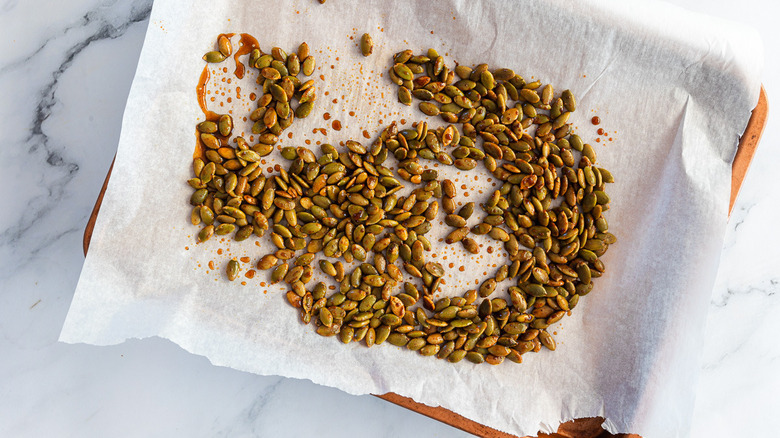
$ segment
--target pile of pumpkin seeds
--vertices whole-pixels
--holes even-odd
[[[276,143],[281,132],[291,126],[295,117],[304,118],[309,115],[316,99],[316,88],[312,79],[303,82],[297,77],[301,73],[311,77],[317,64],[314,56],[309,54],[309,45],[303,41],[296,52],[288,54],[281,48],[273,47],[269,55],[256,48],[250,51],[248,65],[259,71],[258,83],[262,82],[263,94],[258,101],[257,107],[249,116],[254,123],[251,133],[260,135],[260,142],[267,145],[272,145]],[[218,38],[218,50],[206,53],[203,59],[211,63],[219,63],[228,58],[232,50],[229,38],[223,35]],[[290,108],[294,96],[298,101],[298,105],[294,111]]]
[[[433,129],[423,120],[413,128],[399,130],[395,122],[386,127],[370,146],[347,140],[344,151],[324,143],[318,156],[306,147],[283,147],[280,153],[290,164],[266,178],[244,141],[235,152],[238,168],[228,169],[222,161],[194,159],[193,223],[206,223],[198,237],[201,242],[226,224],[240,227],[234,238],[241,241],[253,234],[262,237],[268,229],[275,251],[260,257],[256,268],[270,270],[271,283],[286,283],[288,303],[299,310],[302,322],[313,324],[318,334],[371,347],[385,342],[455,363],[465,358],[474,363],[521,362],[523,353],[557,348],[548,328],[574,308],[605,270],[601,257],[615,240],[602,213],[610,208],[604,185],[614,180],[607,170],[596,166],[594,149],[572,133],[567,119],[577,104],[568,90],[555,97],[552,86],[527,81],[507,68],[491,71],[485,63],[471,69],[461,65],[450,71],[434,50],[416,56],[408,49],[395,55],[390,77],[399,87],[399,100],[407,105],[416,97],[424,114],[440,116],[448,125]],[[470,235],[484,235],[502,244],[509,258],[482,285],[459,296],[434,299],[446,272],[441,264],[425,258],[432,248],[427,236],[439,214],[440,203],[450,232],[444,241],[448,244],[460,242],[466,252],[477,254],[480,246]],[[470,201],[456,211],[456,185],[420,163],[422,159],[468,171],[481,163],[502,185],[478,206]],[[314,282],[315,266],[340,285],[332,294],[324,282]],[[242,267],[235,259],[227,263],[227,278],[234,280]],[[471,228],[466,224],[481,209],[479,223]],[[394,168],[384,165],[390,155],[399,163]],[[410,185],[414,187],[406,197],[399,192]]]
[[[261,159],[272,152],[281,132],[291,126],[295,117],[303,118],[308,116],[316,99],[316,88],[312,79],[302,83],[297,76],[301,73],[307,76],[314,74],[315,58],[309,54],[308,44],[304,42],[298,48],[297,53],[286,54],[282,48],[274,47],[269,55],[255,48],[249,54],[248,65],[259,71],[258,83],[262,83],[262,96],[258,99],[257,108],[250,113],[249,117],[253,122],[252,133],[258,135],[258,143],[252,146],[242,137],[238,136],[232,139],[236,147],[230,144],[233,128],[233,118],[228,114],[220,115],[217,121],[208,120],[197,124],[199,146],[203,151],[203,156],[194,159],[193,166],[195,177],[187,181],[194,190],[190,202],[194,207],[190,220],[196,225],[205,224],[198,235],[198,242],[206,241],[213,235],[227,235],[233,233],[236,241],[244,240],[253,234],[262,237],[268,225],[251,218],[260,202],[257,198],[264,186],[265,181],[260,164]],[[217,40],[218,50],[206,53],[202,59],[210,63],[224,62],[231,54],[232,48],[229,37],[222,35]],[[293,113],[290,104],[295,96],[299,102]]]

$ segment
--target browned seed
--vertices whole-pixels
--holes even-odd
[[[373,50],[373,41],[371,37],[368,33],[364,33],[361,38],[360,43],[360,48],[363,56],[368,56],[372,54]]]

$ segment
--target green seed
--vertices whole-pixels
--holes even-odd
[[[539,339],[542,345],[553,352],[556,348],[556,343],[552,336],[545,330],[539,330]]]
[[[419,109],[425,114],[429,116],[435,116],[439,115],[440,111],[438,106],[432,103],[428,102],[421,102],[419,105]],[[400,98],[400,93],[399,95],[399,100]]]
[[[364,33],[361,38],[360,47],[362,55],[366,57],[372,54],[373,50],[373,41],[371,37],[368,33]]]
[[[315,101],[316,99],[316,88],[314,87],[308,87],[303,93],[299,99],[299,104],[303,104]]]
[[[191,196],[190,200],[190,204],[196,206],[201,204],[205,201],[207,196],[208,196],[208,190],[204,188],[205,189],[200,189],[195,191]]]
[[[506,231],[501,228],[497,227],[492,227],[492,229],[488,232],[489,236],[493,238],[502,242],[507,242],[511,239],[509,235]]]
[[[586,284],[590,283],[591,279],[591,271],[586,263],[582,263],[577,266],[576,270],[578,277],[582,283]]]
[[[229,38],[224,35],[220,35],[217,41],[219,50],[226,58],[232,54],[232,46]]]
[[[283,263],[274,269],[271,276],[271,284],[275,284],[281,281],[287,274],[289,269],[289,265],[287,263]]]
[[[521,97],[525,100],[530,103],[536,103],[540,101],[540,97],[539,96],[534,90],[525,88],[519,91]]]
[[[576,101],[571,91],[570,90],[566,90],[561,93],[561,98],[565,107],[566,107],[567,111],[574,112],[576,109]]]
[[[278,261],[278,258],[272,254],[267,254],[258,261],[257,268],[262,270],[266,270],[271,268],[271,267],[275,266]]]
[[[200,135],[201,140],[205,146],[209,148],[210,149],[217,149],[222,145],[219,141],[215,136],[211,134],[204,133]]]
[[[326,308],[321,308],[318,317],[323,326],[330,326],[333,322],[333,316],[331,312]]]
[[[454,163],[455,167],[461,170],[468,171],[474,169],[478,163],[474,159],[468,158],[455,159]]]
[[[301,69],[300,61],[296,53],[293,53],[287,56],[287,65],[288,73],[293,76],[297,76]]]
[[[495,86],[495,81],[492,73],[486,70],[481,73],[480,77],[480,81],[483,86],[488,90],[492,90]]]
[[[201,230],[198,235],[198,241],[200,242],[204,242],[208,240],[214,233],[214,231],[215,227],[213,225],[209,225],[201,229]]]
[[[473,213],[474,207],[475,207],[475,203],[474,202],[470,202],[462,206],[461,208],[457,214],[464,219],[467,220],[470,218]]]
[[[447,358],[447,360],[451,363],[456,363],[461,361],[467,354],[468,353],[464,350],[454,350]]]
[[[469,252],[473,254],[478,254],[479,252],[479,246],[476,241],[470,238],[466,237],[461,241],[465,249]]]
[[[495,290],[496,286],[496,282],[494,278],[489,278],[482,283],[479,289],[479,293],[480,297],[486,297],[492,294]]]
[[[275,206],[283,210],[292,210],[294,209],[296,204],[294,200],[285,198],[277,197],[276,197],[273,202]]]
[[[302,60],[306,59],[309,55],[309,47],[307,43],[306,42],[302,42],[299,46],[297,52],[296,52],[299,59]]]
[[[446,243],[449,244],[457,242],[464,240],[469,232],[469,228],[464,226],[453,231],[449,233],[445,240]]]
[[[269,90],[273,97],[278,101],[283,102],[287,102],[288,98],[286,93],[283,88],[279,85],[275,84],[272,84],[269,88]]]
[[[393,66],[393,70],[396,75],[403,80],[407,80],[411,81],[414,77],[412,72],[409,67],[401,63],[397,63]]]
[[[226,269],[227,276],[230,281],[234,281],[237,277],[240,269],[240,265],[237,260],[233,259],[231,259],[228,263]]]
[[[316,65],[316,61],[314,56],[310,55],[303,60],[301,72],[306,76],[311,76],[315,69]]]
[[[206,53],[203,57],[204,60],[209,63],[218,63],[223,61],[226,59],[226,55],[225,55],[219,51],[211,51]]]
[[[354,329],[351,327],[342,327],[340,333],[339,331],[339,336],[342,343],[346,344],[352,341],[352,340],[354,336]]]
[[[306,118],[311,112],[313,106],[313,102],[309,101],[301,104],[296,108],[295,112],[295,116],[298,118]]]
[[[227,114],[223,114],[225,115],[220,116],[218,126],[220,134],[225,137],[229,136],[232,131],[233,127],[233,121],[231,116]]]
[[[439,352],[441,347],[438,345],[424,345],[419,351],[421,355],[426,356],[432,356],[437,355],[438,351]]]
[[[454,214],[450,214],[445,217],[445,223],[450,226],[452,227],[461,228],[466,226],[466,219],[458,215]]]
[[[484,362],[485,360],[484,355],[478,352],[474,351],[469,351],[465,356],[467,360],[475,364],[479,364]]]
[[[409,338],[405,335],[401,333],[390,333],[388,337],[387,336],[387,341],[393,345],[400,347],[404,346],[409,342]]]
[[[216,227],[214,233],[217,235],[226,235],[231,233],[235,230],[236,226],[234,224],[228,223],[223,223]]]
[[[398,101],[405,105],[411,105],[412,100],[412,96],[410,91],[407,87],[401,86],[398,90]]]
[[[241,150],[236,152],[236,156],[241,159],[245,161],[252,162],[257,162],[261,160],[262,155],[252,150]]]
[[[529,283],[523,286],[524,291],[528,294],[534,297],[542,297],[546,296],[547,292],[544,287],[538,284]]]
[[[197,126],[198,131],[202,133],[207,133],[212,134],[217,132],[218,128],[217,124],[215,122],[211,121],[206,121],[199,123]]]

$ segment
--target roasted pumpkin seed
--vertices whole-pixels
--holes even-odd
[[[361,38],[360,43],[360,47],[362,55],[367,57],[373,53],[373,41],[371,37],[368,33],[364,33]]]

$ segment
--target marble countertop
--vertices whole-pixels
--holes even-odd
[[[149,339],[108,347],[58,344],[57,340],[83,264],[82,239],[84,228],[116,149],[124,107],[149,19],[152,0],[74,0],[66,2],[6,0],[0,3],[0,33],[5,44],[0,69],[0,116],[6,128],[0,151],[3,203],[0,213],[0,437],[209,436],[445,436],[471,436],[463,432],[371,396],[356,397],[306,381],[258,376],[211,365],[205,358],[192,355],[166,340]],[[771,232],[780,212],[777,164],[780,160],[780,118],[770,110],[769,122],[734,209],[724,241],[721,265],[711,301],[692,431],[693,437],[776,436],[780,426],[780,379],[776,370],[780,367],[780,318],[772,317],[780,308],[780,233]],[[780,96],[780,39],[775,28],[780,6],[771,0],[746,0],[738,4],[724,0],[674,0],[678,5],[757,26],[764,40],[766,54],[764,81],[771,106]]]

